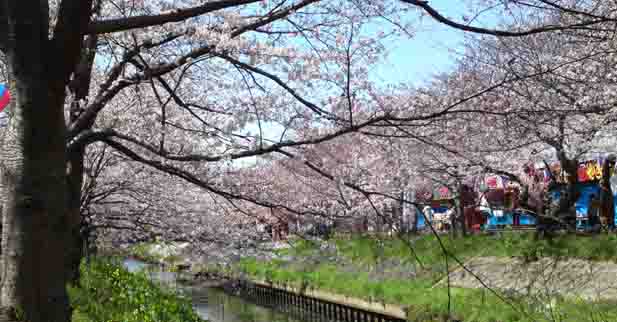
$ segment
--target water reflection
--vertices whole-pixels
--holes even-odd
[[[310,319],[300,319],[296,316],[281,312],[276,311],[272,309],[252,304],[238,297],[228,295],[220,290],[210,288],[204,290],[206,294],[207,305],[195,305],[196,309],[206,313],[204,316],[213,322],[303,322],[314,321]]]

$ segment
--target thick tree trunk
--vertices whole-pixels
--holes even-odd
[[[611,191],[610,184],[610,171],[615,161],[615,156],[611,154],[606,160],[603,165],[602,170],[601,189],[601,215],[603,219],[602,225],[607,229],[613,228],[614,224],[613,192]]]
[[[562,169],[566,173],[565,186],[562,190],[559,200],[556,204],[551,201],[548,205],[545,206],[545,213],[544,218],[541,218],[542,226],[548,227],[549,238],[553,229],[561,227],[570,230],[575,230],[576,228],[574,205],[577,199],[576,186],[578,182],[577,173],[578,161],[569,159],[565,156],[565,152],[561,151],[558,151],[558,156]],[[542,231],[538,230],[538,234],[542,234]],[[550,200],[547,195],[545,199]]]
[[[82,147],[76,151],[72,151],[69,155],[69,160],[67,172],[68,178],[68,206],[67,213],[72,235],[70,251],[69,252],[70,260],[71,282],[77,282],[79,278],[79,266],[84,254],[84,238],[88,238],[82,235],[81,227],[82,229],[81,203],[84,167],[84,161],[85,149]]]
[[[412,209],[413,213],[412,214],[412,219],[411,234],[417,234],[418,230],[418,218],[419,220],[418,211],[418,206],[414,205],[414,206]]]
[[[70,252],[71,278],[72,282],[77,282],[79,278],[79,267],[81,260],[84,256],[84,243],[88,236],[84,235],[82,224],[83,218],[81,211],[81,205],[84,169],[84,161],[86,150],[86,146],[81,146],[73,151],[69,151],[68,160],[68,167],[67,171],[69,202],[67,214],[68,214],[73,236],[72,243],[72,247]],[[73,80],[69,86],[74,100],[71,105],[70,114],[70,122],[73,123],[78,119],[82,112],[81,101],[87,99],[89,92],[94,62],[98,40],[98,36],[89,36],[85,41],[85,46],[75,73]],[[88,126],[88,128],[92,127],[92,121]]]
[[[567,190],[567,198],[564,202],[560,204],[559,214],[567,213],[568,219],[567,224],[567,228],[571,230],[576,230],[576,214],[574,209],[574,205],[578,197],[576,189],[576,186],[578,182],[577,170],[578,166],[578,160],[569,160],[563,156],[561,159],[562,166],[566,174]]]
[[[16,114],[12,119],[4,141],[2,153],[2,183],[5,197],[2,244],[3,266],[1,297],[3,307],[11,307],[23,312],[29,321],[67,321],[68,307],[65,285],[67,280],[66,267],[66,252],[71,233],[66,211],[65,157],[62,111],[57,99],[46,102],[47,90],[41,82],[20,79],[20,75],[16,72],[17,85],[15,110]]]
[[[3,308],[16,312],[27,322],[65,322],[70,320],[69,304],[65,286],[68,279],[66,250],[70,240],[70,227],[67,216],[65,134],[63,109],[64,89],[50,86],[50,74],[45,61],[48,48],[46,10],[36,10],[40,5],[39,1],[8,1],[10,33],[10,44],[7,55],[15,86],[12,90],[14,101],[11,107],[13,114],[5,134],[2,151],[1,180],[4,191],[2,249],[2,282],[0,288],[0,300]]]
[[[404,202],[405,196],[404,190],[401,190],[399,197],[398,207],[399,211],[398,215],[399,231],[398,230],[399,235],[403,233],[407,233],[408,231],[407,227],[408,225],[405,215],[406,215],[404,210],[405,204]]]
[[[452,220],[453,224],[453,228],[459,229],[459,231],[455,233],[455,238],[457,235],[465,237],[467,235],[465,219],[464,212],[464,206],[462,193],[463,193],[461,184],[458,188],[458,196],[455,200],[455,216]]]

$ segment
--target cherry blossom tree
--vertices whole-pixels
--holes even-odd
[[[84,187],[85,157],[89,145],[99,141],[131,160],[198,186],[219,197],[234,200],[248,199],[234,193],[224,178],[232,160],[267,154],[280,149],[325,141],[378,121],[353,118],[355,107],[367,102],[368,66],[378,61],[383,52],[379,40],[388,35],[369,35],[362,26],[373,19],[401,20],[394,2],[379,6],[363,1],[337,3],[313,0],[268,2],[254,0],[188,1],[154,3],[143,1],[80,1],[4,2],[0,8],[0,50],[6,54],[15,100],[10,108],[13,114],[5,133],[3,155],[4,221],[2,306],[21,310],[30,321],[67,321],[69,312],[64,286],[75,274],[81,255],[80,229]],[[241,131],[248,123],[284,125],[290,134],[277,143],[265,142],[262,135],[248,135]],[[317,137],[303,137],[302,130],[309,124],[335,124],[332,131]],[[404,24],[396,24],[389,32],[401,32]],[[320,93],[308,100],[308,93]]]
[[[416,95],[386,93],[370,82],[369,68],[380,61],[385,51],[381,41],[391,34],[409,34],[408,17],[423,13],[454,28],[482,34],[508,37],[538,34],[549,31],[597,29],[613,21],[607,6],[599,2],[519,1],[482,2],[486,5],[501,4],[510,17],[535,11],[540,19],[549,13],[561,12],[571,19],[563,22],[543,21],[535,25],[509,26],[507,30],[485,29],[447,19],[425,1],[405,0],[380,2],[359,0],[337,1],[182,0],[157,2],[145,1],[66,0],[42,1],[4,1],[0,6],[0,51],[7,56],[7,68],[14,96],[9,124],[4,132],[2,158],[3,213],[1,306],[24,312],[27,321],[68,321],[70,312],[64,285],[74,277],[81,257],[81,226],[85,191],[92,187],[144,194],[140,187],[128,189],[121,178],[109,183],[88,181],[86,172],[98,168],[87,163],[88,149],[102,149],[103,144],[125,158],[120,162],[141,163],[128,171],[137,183],[154,185],[152,170],[194,185],[213,196],[212,202],[224,200],[242,213],[241,203],[270,208],[284,208],[283,200],[275,202],[268,196],[255,196],[238,182],[238,160],[273,154],[299,162],[328,182],[336,182],[328,190],[347,206],[353,195],[361,195],[372,208],[405,183],[376,182],[377,189],[362,186],[366,173],[362,169],[380,157],[357,158],[363,151],[351,149],[348,157],[367,163],[325,168],[308,159],[295,160],[302,148],[317,145],[358,132],[367,137],[409,135],[421,143],[434,128],[432,120],[448,124],[462,115],[485,115],[496,118],[499,114],[464,104],[502,85],[508,78],[485,87],[464,86],[435,102],[430,99],[454,87],[438,88]],[[266,136],[267,128],[276,125],[285,129],[277,141]],[[365,27],[373,22],[386,26],[378,34]],[[258,134],[245,132],[251,123],[259,128]],[[394,96],[407,96],[414,101],[395,101]]]
[[[448,132],[456,132],[459,136],[433,143],[443,146],[445,152],[456,157],[467,167],[477,166],[484,171],[498,171],[520,182],[524,175],[522,166],[530,162],[559,161],[567,181],[565,196],[558,206],[545,216],[556,218],[558,213],[565,214],[576,199],[574,188],[577,181],[578,160],[593,157],[599,152],[611,152],[615,115],[612,107],[615,103],[613,74],[614,64],[614,44],[612,32],[600,32],[594,29],[594,33],[583,31],[564,32],[557,35],[539,34],[519,38],[499,39],[484,38],[473,40],[468,47],[459,67],[459,73],[465,76],[465,83],[451,86],[465,86],[471,82],[482,88],[507,79],[500,87],[467,104],[475,106],[484,106],[486,113],[475,117],[462,117],[443,129]]]

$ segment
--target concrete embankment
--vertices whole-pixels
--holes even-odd
[[[305,289],[284,285],[277,284],[261,280],[251,280],[248,282],[267,287],[313,298],[318,300],[325,301],[348,307],[380,314],[404,320],[407,318],[407,313],[404,307],[390,304],[376,302],[372,302],[361,299],[351,297],[332,293],[316,289]]]

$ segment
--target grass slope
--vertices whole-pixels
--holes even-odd
[[[261,262],[251,258],[245,259],[236,267],[237,271],[252,277],[300,287],[316,288],[373,301],[402,305],[408,308],[410,321],[440,321],[451,312],[452,316],[467,321],[489,322],[504,321],[617,321],[617,309],[613,303],[593,303],[548,299],[541,301],[492,294],[489,290],[451,288],[450,312],[448,308],[448,288],[441,286],[434,286],[434,282],[445,275],[445,269],[443,253],[434,236],[424,236],[407,242],[396,239],[379,239],[368,237],[354,237],[346,239],[336,239],[331,242],[337,245],[335,252],[309,241],[302,240],[294,242],[292,248],[280,251],[280,256],[290,259]],[[520,256],[530,259],[545,256],[573,257],[594,260],[617,260],[617,238],[611,234],[592,237],[562,236],[549,241],[536,241],[530,234],[510,233],[499,237],[491,236],[472,236],[460,239],[452,239],[444,235],[442,241],[447,251],[463,261],[474,256]],[[415,257],[409,249],[410,244],[424,267],[419,267]],[[416,270],[412,273],[404,274],[409,270]]]

